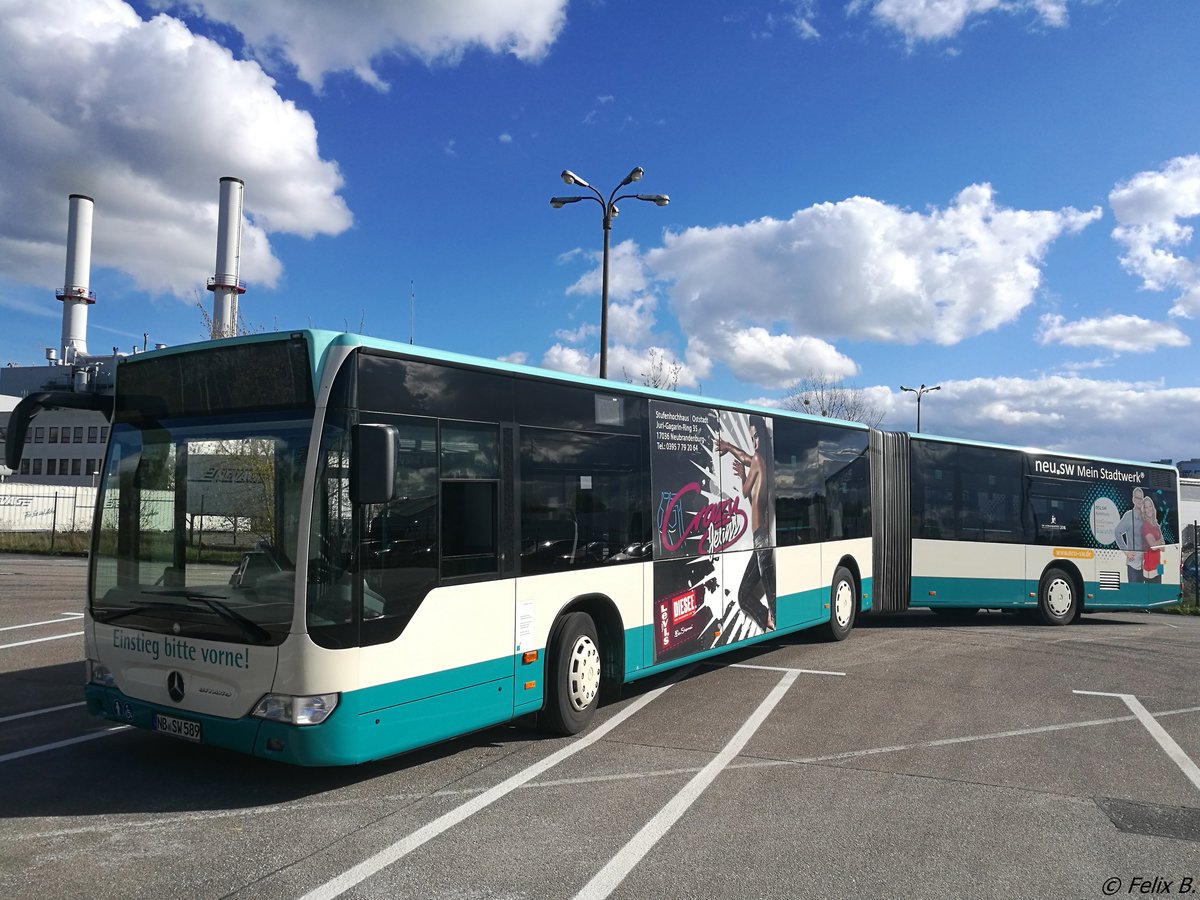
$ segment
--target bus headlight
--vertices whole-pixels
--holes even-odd
[[[339,693],[326,694],[298,696],[278,694],[267,694],[258,703],[250,715],[270,720],[296,725],[314,725],[323,722],[338,705]]]
[[[115,679],[110,669],[102,663],[96,660],[87,659],[87,679],[89,683],[104,687],[113,688],[117,687]]]

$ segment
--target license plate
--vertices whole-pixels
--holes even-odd
[[[202,735],[201,723],[155,713],[153,731],[194,742],[200,742]]]

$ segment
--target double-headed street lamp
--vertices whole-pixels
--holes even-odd
[[[928,387],[922,383],[919,388],[906,387],[902,385],[900,389],[904,392],[911,392],[916,394],[917,408],[916,433],[920,433],[921,429],[920,422],[920,410],[921,398],[923,394],[942,389],[940,385]]]
[[[591,191],[593,195],[554,197],[550,198],[550,205],[555,209],[583,200],[594,200],[602,206],[603,214],[602,300],[600,336],[599,378],[607,378],[607,329],[610,235],[612,220],[619,213],[615,202],[626,199],[635,199],[653,203],[661,207],[669,204],[668,195],[650,194],[629,194],[616,196],[618,191],[643,177],[644,169],[636,166],[610,194],[606,203],[602,194],[587,182],[569,170],[564,170],[560,175],[567,185],[577,186]]]

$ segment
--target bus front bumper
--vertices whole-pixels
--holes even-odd
[[[118,689],[89,684],[84,687],[88,712],[118,724],[134,727],[204,746],[217,747],[263,758],[304,766],[325,766],[355,764],[365,760],[347,751],[356,744],[345,732],[347,724],[354,728],[353,716],[337,708],[322,724],[300,726],[249,716],[236,719],[229,719],[153,704],[127,696]]]

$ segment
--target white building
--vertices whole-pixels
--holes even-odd
[[[46,410],[34,417],[27,431],[21,462],[16,472],[0,467],[0,474],[7,483],[94,487],[102,464],[109,431],[109,422],[105,416],[97,412],[76,410]],[[64,366],[39,366],[35,367],[7,367],[0,370],[0,443],[7,444],[9,415],[19,400],[30,393],[51,390],[71,391],[72,368]],[[95,387],[102,391],[111,390],[111,375],[97,377]]]
[[[19,399],[18,397],[10,396],[0,393],[0,482],[5,481],[13,473],[4,463],[4,447],[6,447],[8,414],[12,411]]]

